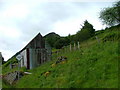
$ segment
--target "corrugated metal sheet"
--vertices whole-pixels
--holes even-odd
[[[25,66],[27,69],[31,69],[40,65],[48,60],[51,60],[51,49],[50,45],[46,42],[44,40],[41,34],[39,33],[36,37],[31,40],[19,53],[20,54],[23,56],[23,60],[21,60],[21,67]]]
[[[23,57],[21,61],[21,67],[25,67],[23,66],[27,67],[27,50],[25,48],[25,50],[21,52],[22,57]]]
[[[51,60],[51,57],[52,51],[51,47],[47,41],[45,41],[45,48],[47,51],[47,60]]]
[[[42,64],[46,61],[47,61],[47,56],[46,49],[29,49],[30,55],[30,69],[34,68]]]

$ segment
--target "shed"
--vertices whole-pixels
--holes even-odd
[[[50,57],[48,57],[51,51],[50,52],[50,48],[49,51],[45,44],[45,40],[44,39],[40,33],[39,33],[24,47],[20,52],[19,50],[18,56],[19,54],[22,58],[20,62],[20,67],[26,67],[27,69],[31,69],[40,65],[49,60],[50,60]]]

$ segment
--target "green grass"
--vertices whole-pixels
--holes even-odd
[[[120,40],[120,39],[118,36],[120,33],[116,28],[113,28],[113,30],[107,30],[97,35],[99,37],[100,41],[100,43],[97,43],[97,41],[94,37],[80,44],[81,45],[80,50],[76,50],[71,52],[70,53],[69,48],[67,52],[62,52],[58,54],[54,54],[52,58],[52,61],[49,61],[45,63],[39,67],[29,70],[29,71],[33,74],[24,76],[14,85],[11,87],[20,88],[117,88],[118,86],[118,60],[119,56],[118,44],[118,40]],[[55,67],[51,67],[51,64],[55,63],[55,62],[59,56],[65,56],[69,59],[68,60],[66,63],[62,64],[61,63],[56,65]],[[43,74],[42,76],[41,73],[46,72],[48,71],[52,71],[51,72],[46,78]]]
[[[0,88],[2,88],[2,78],[0,78]],[[2,66],[0,64],[0,76],[2,73]]]
[[[69,53],[63,53],[63,55],[68,57],[68,62],[63,64],[59,64],[56,66],[52,68],[51,65],[55,60],[48,62],[44,64],[39,67],[32,70],[29,72],[32,72],[32,75],[28,75],[23,77],[15,86],[15,87],[20,88],[117,88],[118,86],[118,59],[117,61],[118,53],[117,54],[118,43],[116,42],[115,41],[112,45],[111,42],[107,42],[98,46],[97,44],[94,45],[89,48],[83,49],[82,56],[80,50],[71,52]],[[42,75],[40,74],[43,72],[49,71],[50,69],[52,72],[46,78]]]

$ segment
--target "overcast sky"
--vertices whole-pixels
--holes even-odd
[[[71,0],[56,1],[54,0],[48,2],[48,0],[4,0],[0,0],[0,52],[2,52],[2,54],[5,60],[9,59],[12,56],[17,52],[23,48],[33,37],[40,32],[43,36],[49,33],[50,32],[54,32],[62,36],[66,36],[69,34],[75,34],[79,29],[80,31],[81,26],[85,20],[88,20],[94,27],[94,29],[99,30],[103,28],[105,28],[105,26],[103,26],[98,17],[99,17],[99,13],[102,8],[112,6],[113,2],[117,0],[107,0],[105,3],[105,0],[100,1],[95,0],[93,0],[97,2],[87,2],[89,1],[83,2],[79,0],[74,0],[74,2]]]

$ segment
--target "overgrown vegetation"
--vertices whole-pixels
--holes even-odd
[[[82,42],[90,38],[95,35],[95,29],[93,29],[93,27],[87,20],[83,22],[85,23],[84,24],[80,30],[74,35],[69,35],[65,37],[61,37],[57,34],[53,33],[50,33],[45,36],[45,40],[50,44],[52,48],[60,49],[65,46],[70,45],[68,44],[72,43],[70,44],[75,43],[79,42],[77,41]]]
[[[114,6],[105,8],[100,12],[100,17],[99,17],[102,21],[103,23],[108,25],[111,26],[117,25],[120,24],[120,1],[118,1],[114,4],[112,5]]]
[[[80,49],[78,50],[74,50],[70,52],[68,48],[68,50],[63,52],[64,51],[59,52],[59,54],[54,54],[51,61],[45,63],[39,67],[35,68],[29,71],[33,74],[24,76],[17,82],[18,83],[14,85],[11,87],[18,88],[118,88],[118,59],[120,54],[118,51],[118,40],[120,40],[120,26],[117,26],[113,28],[109,28],[103,31],[102,33],[98,31],[97,33],[97,37],[98,37],[100,41],[98,44],[98,42],[95,37],[95,36],[84,42],[80,43]],[[52,64],[54,64],[59,56],[66,56],[68,60],[64,63],[60,63],[52,67]],[[49,72],[47,76],[44,75],[45,72]]]
[[[82,42],[90,38],[95,35],[95,29],[93,29],[93,27],[87,20],[84,22],[84,26],[81,28],[80,32],[79,30],[75,36],[75,41],[77,42],[79,42],[77,41]]]
[[[61,37],[57,34],[53,33],[50,33],[44,37],[47,41],[52,47],[54,52],[60,51],[58,53],[54,53],[52,56],[52,60],[43,64],[39,67],[35,68],[31,70],[26,70],[32,73],[31,75],[26,75],[21,78],[17,83],[11,86],[4,82],[3,83],[3,88],[118,88],[119,86],[119,78],[118,74],[119,75],[118,71],[119,67],[118,63],[119,63],[118,59],[120,58],[120,50],[118,44],[120,40],[120,32],[119,11],[119,6],[120,2],[119,1],[111,8],[106,8],[105,10],[101,11],[100,17],[103,21],[105,23],[113,27],[108,28],[104,29],[106,30],[95,31],[92,25],[87,21],[84,22],[84,26],[74,35],[69,35],[66,37]],[[13,71],[18,70],[18,68],[10,69],[9,66],[10,63],[17,63],[15,56],[10,59],[4,64],[2,66],[3,68],[2,73],[5,74]],[[69,44],[77,43],[79,41],[80,43],[80,49],[70,51],[68,47],[64,48],[65,50],[60,49],[64,46],[69,46]],[[55,63],[60,56],[64,56],[67,57],[67,61],[56,64]],[[25,67],[21,68],[21,71],[26,71]],[[116,16],[115,18],[113,14],[117,15]],[[113,26],[111,25],[116,25],[117,23],[117,26]]]
[[[76,34],[72,35],[69,34],[68,36],[64,37],[60,37],[58,34],[54,33],[53,32],[46,35],[45,36],[45,40],[52,46],[50,47],[60,49],[64,46],[66,46],[73,43],[82,42],[90,38],[95,35],[95,30],[92,25],[93,24],[91,24],[86,20],[85,22],[84,20],[84,25],[82,27]],[[114,3],[112,7],[108,7],[101,10],[99,14],[99,17],[100,19],[103,23],[104,24],[108,26],[111,26],[120,25],[120,1],[118,1]]]

